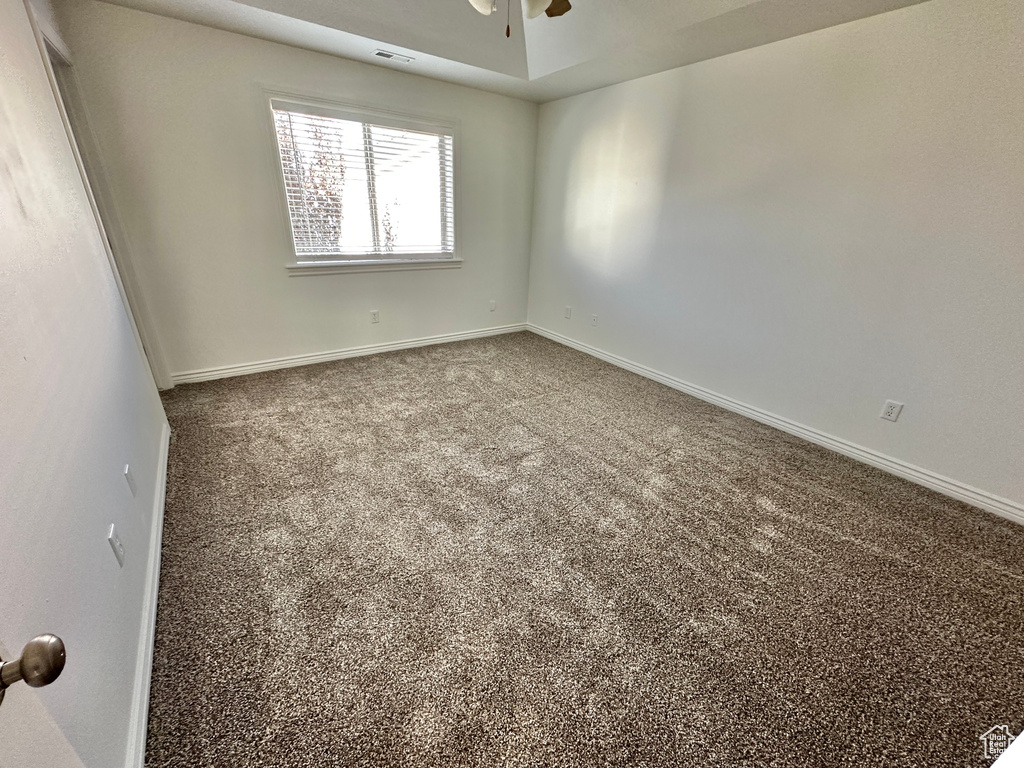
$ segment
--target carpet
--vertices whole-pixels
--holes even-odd
[[[996,724],[1024,730],[1024,528],[538,337],[521,333],[184,386],[163,394],[172,434],[146,763],[150,767],[446,766],[987,766],[979,736]]]

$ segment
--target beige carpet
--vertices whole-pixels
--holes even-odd
[[[1024,529],[525,332],[178,388],[164,397],[173,431],[147,758],[149,768],[216,766],[587,766],[986,766],[978,736],[995,724],[1024,730]]]

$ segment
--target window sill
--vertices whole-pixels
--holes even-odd
[[[418,258],[400,260],[396,259],[376,260],[305,262],[291,263],[285,266],[291,277],[327,274],[362,272],[370,272],[460,268],[462,264],[462,259],[430,259]]]

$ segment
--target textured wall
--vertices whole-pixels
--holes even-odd
[[[76,763],[63,738],[89,768],[124,765],[141,629],[162,428],[166,425],[159,397],[131,331],[24,6],[19,0],[0,0],[0,329],[0,642],[7,653],[17,653],[32,636],[45,632],[60,634],[68,645],[68,665],[58,682],[36,693],[21,684],[9,690],[0,717],[1,762],[14,760],[19,768],[63,768]],[[119,568],[106,540],[108,524],[116,523],[127,552],[125,568]],[[138,495],[133,498],[120,472],[127,461],[133,466]]]
[[[132,245],[132,265],[171,373],[498,326],[525,321],[534,148],[537,106],[529,103],[88,0],[67,4],[63,25],[114,202]],[[291,257],[287,218],[282,208],[268,109],[261,97],[260,85],[379,108],[457,120],[460,127],[458,236],[464,265],[459,269],[289,277],[284,267]],[[369,309],[381,310],[381,324],[369,324]],[[497,312],[489,312],[489,299],[498,301]]]
[[[935,1],[544,105],[540,112],[529,322],[767,411],[1009,499],[1024,502],[1024,412],[1019,403],[1024,384],[1024,221],[1020,212],[1024,193],[1024,6],[1015,0],[975,3]],[[877,418],[887,397],[908,404],[896,425]],[[565,305],[576,307],[572,321],[562,317]]]

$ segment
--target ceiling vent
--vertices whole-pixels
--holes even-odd
[[[408,63],[414,60],[410,57],[377,48],[373,53],[374,56],[380,58],[385,59],[399,63]]]

